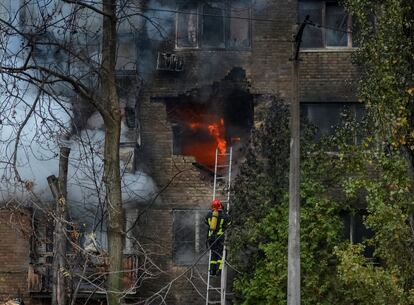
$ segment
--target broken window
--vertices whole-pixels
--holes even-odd
[[[245,1],[234,1],[231,5],[229,23],[230,21],[229,37],[228,46],[232,48],[245,48],[250,47],[250,24],[249,20],[250,16],[250,8],[249,4]]]
[[[173,219],[173,232],[174,236],[173,253],[173,259],[176,264],[187,265],[194,263],[206,250],[205,243],[207,235],[207,226],[204,222],[204,218],[208,211],[204,210],[174,210]],[[206,264],[208,255],[204,255],[200,261]]]
[[[177,47],[197,47],[198,35],[198,15],[197,6],[181,6],[177,15],[177,29],[176,31]]]
[[[208,47],[221,47],[221,48],[225,46],[224,23],[224,8],[223,4],[219,3],[213,3],[211,4],[204,4],[203,7],[202,35],[202,45]]]
[[[302,47],[307,48],[341,47],[349,47],[356,46],[356,44],[352,42],[352,28],[353,22],[351,16],[347,14],[344,8],[335,1],[299,0],[299,22],[302,22],[308,14],[311,22],[316,25],[307,25],[305,28],[302,39]],[[357,35],[354,32],[354,37]]]
[[[226,1],[208,1],[201,3],[192,5],[186,4],[178,7],[176,27],[176,48],[182,48],[188,47],[193,48],[199,47],[214,48],[245,48],[250,47],[250,19],[251,9],[250,0],[230,0]]]

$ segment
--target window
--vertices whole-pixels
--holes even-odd
[[[186,3],[178,6],[178,10],[176,24],[176,47],[179,48],[241,48],[250,48],[250,6],[248,1],[244,0],[228,0],[226,1],[209,1],[197,4],[192,4]]]
[[[352,39],[352,17],[346,13],[345,9],[335,1],[300,0],[299,3],[299,21],[301,22],[305,19],[306,15],[310,15],[310,21],[321,26],[319,27],[307,25],[304,31],[302,39],[302,48],[318,48],[341,47],[354,47],[358,45]]]
[[[362,121],[364,114],[364,106],[360,103],[330,103],[327,102],[323,103],[301,103],[301,112],[303,116],[307,119],[308,123],[316,127],[317,131],[316,138],[319,139],[325,136],[329,136],[334,134],[336,128],[340,126],[342,117],[342,113],[346,111],[350,112],[353,117],[358,121]]]
[[[193,5],[180,6],[178,10],[182,13],[178,13],[177,18],[177,30],[176,32],[177,46],[182,47],[197,47],[198,37],[198,15],[197,6]]]
[[[373,231],[365,226],[364,222],[364,218],[367,214],[367,210],[361,209],[353,213],[346,211],[342,211],[341,216],[343,222],[344,228],[344,239],[349,241],[353,244],[363,243],[364,241],[373,237]],[[367,258],[373,258],[374,248],[371,246],[366,246],[364,252],[364,256]]]
[[[187,265],[194,263],[206,250],[205,242],[207,235],[207,226],[204,222],[204,218],[208,211],[204,210],[173,210],[173,232],[174,236],[173,255],[173,260],[176,264]],[[208,253],[201,258],[199,262],[207,263],[208,257]]]

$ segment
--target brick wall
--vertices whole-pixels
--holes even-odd
[[[193,166],[194,158],[186,156],[172,156],[172,127],[167,118],[166,107],[162,98],[168,96],[175,97],[223,80],[234,67],[241,67],[246,73],[250,92],[257,95],[270,94],[280,95],[289,104],[292,89],[291,80],[292,66],[290,61],[292,46],[292,29],[296,21],[296,1],[275,0],[266,2],[270,4],[262,10],[255,11],[253,17],[260,19],[272,19],[274,22],[256,21],[252,23],[252,49],[242,51],[216,50],[168,50],[183,56],[185,63],[184,72],[171,73],[160,71],[153,71],[152,77],[144,87],[139,106],[142,142],[139,165],[152,176],[160,188],[170,183],[148,215],[148,219],[153,219],[144,225],[145,231],[154,229],[153,237],[162,241],[163,255],[155,256],[157,262],[163,266],[167,272],[157,280],[149,281],[141,290],[142,296],[149,295],[179,275],[185,270],[184,266],[175,265],[172,260],[172,212],[174,208],[195,209],[207,209],[211,200],[212,182]],[[357,70],[351,63],[351,52],[347,50],[332,52],[322,51],[301,52],[300,75],[300,100],[304,102],[338,102],[355,101],[355,80],[357,76]],[[167,304],[205,304],[185,275],[172,284]],[[254,113],[255,121],[260,120],[268,107],[266,99],[255,98],[255,107],[258,111]],[[205,284],[195,280],[195,286],[205,295]],[[204,276],[207,266],[198,266]]]
[[[27,278],[29,262],[29,253],[30,219],[29,215],[24,212],[16,210],[12,211],[4,209],[0,209],[0,295],[0,303],[8,299],[17,297],[20,290],[20,295],[24,300],[26,304],[30,304],[29,302],[27,286]]]
[[[357,67],[351,64],[352,50],[333,51],[322,50],[318,52],[316,51],[301,52],[300,75],[300,102],[356,102],[356,82],[358,75],[358,71]]]
[[[297,0],[256,1],[255,2],[260,5],[263,1],[269,4],[253,12],[253,17],[264,21],[252,21],[252,47],[247,50],[176,50],[172,47],[161,44],[152,46],[148,53],[152,60],[147,66],[144,87],[139,98],[138,112],[141,134],[141,144],[137,162],[138,168],[149,174],[154,180],[162,192],[156,202],[146,211],[134,233],[148,250],[148,254],[161,269],[157,271],[153,270],[157,277],[144,283],[137,296],[144,298],[153,294],[170,282],[174,280],[167,298],[167,304],[205,304],[195,287],[205,294],[205,285],[196,278],[194,273],[198,270],[205,276],[206,266],[201,265],[182,276],[187,267],[176,264],[172,261],[173,243],[173,209],[208,209],[211,200],[212,180],[193,165],[194,157],[173,155],[173,137],[171,124],[167,118],[166,106],[162,98],[189,94],[194,90],[220,82],[236,67],[242,68],[246,73],[250,92],[255,95],[272,94],[279,95],[289,103],[291,94],[291,72],[292,29],[296,21]],[[305,102],[338,102],[355,101],[355,80],[357,76],[357,69],[351,65],[351,51],[301,51],[300,76],[300,101]],[[19,287],[22,293],[26,291],[26,274],[28,266],[29,248],[28,240],[12,226],[8,223],[9,214],[0,211],[0,240],[4,241],[0,246],[0,266],[4,269],[4,263],[18,273],[0,273],[0,299],[13,295]],[[184,58],[185,68],[183,72],[155,71],[155,59],[158,51],[176,53]],[[268,106],[265,99],[255,98],[255,120],[261,120]],[[121,98],[123,103],[133,108],[136,100],[133,90]],[[123,148],[123,155],[126,160],[134,147]],[[129,136],[135,142],[135,128]],[[143,209],[142,205],[137,204],[134,208]],[[138,92],[137,84],[131,84]],[[193,286],[188,278],[193,278]],[[171,28],[174,33],[174,24]]]

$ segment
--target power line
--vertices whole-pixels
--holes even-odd
[[[170,9],[151,8],[149,7],[141,7],[142,10],[152,11],[163,12],[176,13],[190,15],[200,16],[217,17],[231,19],[236,19],[254,21],[266,22],[270,22],[279,23],[279,21],[272,19],[264,19],[248,17],[235,16],[231,16],[223,14],[223,15],[210,14],[195,12],[186,11]]]
[[[352,33],[352,31],[350,30],[345,30],[338,28],[326,26],[319,24],[315,23],[312,21],[311,22],[310,20],[306,21],[306,25],[307,24],[314,27],[327,29],[332,30],[337,32],[348,33]]]
[[[223,14],[223,15],[210,14],[195,12],[186,11],[170,9],[152,8],[149,7],[145,8],[142,7],[143,10],[151,11],[164,12],[183,14],[190,15],[200,16],[215,17],[231,19],[236,19],[252,21],[267,22],[276,23],[280,23],[280,21],[273,19],[266,19],[249,17],[233,16]],[[321,25],[309,20],[306,23],[312,26],[320,28],[323,28],[339,32],[347,33],[351,33],[353,32],[349,30],[345,30],[338,28]]]

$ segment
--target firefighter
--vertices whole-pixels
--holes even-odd
[[[220,275],[223,265],[222,258],[223,254],[224,242],[224,233],[229,223],[229,216],[223,209],[222,203],[218,199],[214,199],[212,203],[212,209],[208,214],[205,219],[206,224],[209,226],[208,230],[207,243],[210,248],[211,252],[211,256],[209,269],[210,275],[215,276]]]

